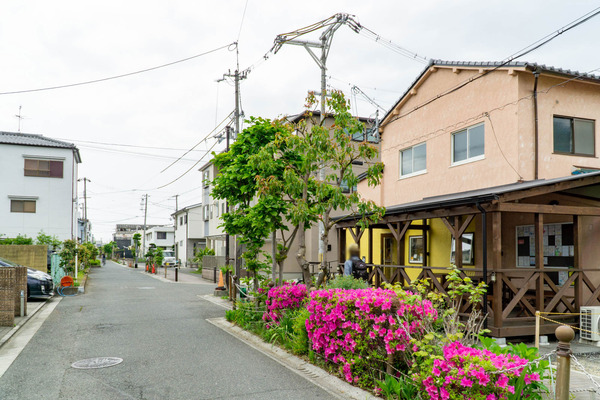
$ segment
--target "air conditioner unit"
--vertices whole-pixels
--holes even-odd
[[[597,345],[600,345],[600,306],[587,306],[585,307],[581,307],[580,314],[580,325],[581,331],[580,335],[581,339],[596,342]]]

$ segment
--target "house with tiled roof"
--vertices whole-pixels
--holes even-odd
[[[380,125],[381,159],[385,166],[381,185],[372,189],[359,182],[358,190],[361,194],[386,208],[386,217],[363,232],[351,218],[341,218],[337,225],[341,242],[339,260],[346,260],[348,244],[358,242],[362,254],[371,265],[373,282],[393,281],[408,284],[416,279],[428,278],[433,286],[442,291],[449,286],[445,278],[449,267],[454,264],[464,275],[489,285],[482,307],[489,316],[486,323],[494,336],[520,336],[533,334],[535,311],[561,313],[558,318],[576,324],[580,307],[600,305],[600,194],[600,150],[597,134],[600,117],[600,76],[527,62],[462,62],[432,60],[385,116]],[[542,322],[541,332],[552,333],[556,325]]]
[[[4,237],[14,237],[24,235],[35,238],[40,231],[57,237],[61,240],[76,238],[77,233],[77,173],[81,158],[78,148],[74,144],[46,137],[41,135],[12,132],[0,132],[0,235]]]

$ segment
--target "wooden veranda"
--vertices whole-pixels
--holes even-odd
[[[488,316],[487,327],[495,337],[533,336],[536,311],[563,313],[578,313],[581,306],[600,305],[600,173],[593,173],[556,179],[525,182],[436,197],[388,208],[384,219],[362,231],[353,219],[343,218],[337,221],[339,260],[345,260],[346,238],[363,244],[362,254],[371,268],[371,281],[376,285],[399,282],[408,287],[415,279],[428,278],[436,289],[445,293],[448,283],[445,279],[450,263],[443,265],[430,265],[431,256],[435,251],[450,253],[450,244],[432,246],[432,221],[440,220],[449,232],[455,243],[454,263],[464,276],[468,276],[477,281],[486,281],[488,293],[483,307]],[[392,235],[396,259],[389,266],[374,262],[374,231]],[[421,231],[423,250],[419,266],[406,263],[405,240],[407,231]],[[474,240],[479,242],[472,265],[463,265],[463,237],[468,226],[474,226]],[[571,315],[553,315],[551,319],[578,324],[578,317]],[[541,334],[551,334],[557,326],[548,323],[541,326]],[[367,248],[364,252],[365,233]],[[469,310],[458,310],[463,314]]]

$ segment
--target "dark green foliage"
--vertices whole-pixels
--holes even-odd
[[[303,308],[296,312],[294,319],[292,328],[293,332],[290,345],[292,352],[299,355],[303,355],[308,353],[309,343],[308,336],[305,323],[311,314],[304,308]]]
[[[25,235],[18,235],[14,238],[0,238],[0,245],[29,245],[33,244],[33,239],[28,237]]]

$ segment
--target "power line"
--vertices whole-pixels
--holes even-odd
[[[387,125],[401,118],[405,117],[437,100],[455,92],[475,81],[491,73],[508,64],[516,59],[520,58],[529,53],[540,48],[562,34],[586,22],[600,13],[600,7],[595,9],[571,22],[550,34],[526,47],[521,51],[514,53],[502,62],[490,69],[485,71],[481,74],[470,78],[452,88],[445,91],[428,100],[423,103],[416,106],[403,114],[401,114],[381,126]]]
[[[228,47],[231,52],[233,49],[229,48],[236,43],[229,43],[229,44],[198,54],[171,62],[148,68],[131,72],[108,77],[92,80],[68,84],[31,89],[20,90],[16,91],[0,92],[0,95],[7,95],[27,93],[44,91],[67,88],[91,84],[117,79],[143,73],[174,65],[195,59],[223,49]]]
[[[242,16],[238,33],[236,42],[237,41],[238,43],[241,35],[241,34],[245,17],[248,4],[248,0],[246,0]]]
[[[96,142],[98,141],[88,141],[76,139],[62,138],[55,138],[57,139],[71,142],[80,143],[98,144],[101,145],[121,147],[128,147],[146,149],[168,150],[177,151],[184,151],[187,149],[181,148],[164,147],[156,146],[144,146],[128,144],[120,143]],[[193,150],[196,151],[204,151],[202,150]]]
[[[193,150],[199,145],[209,139],[210,135],[216,131],[219,127],[221,125],[229,118],[234,114],[234,111],[232,111],[211,131],[201,140],[183,154],[177,159],[161,171],[161,173],[162,173],[168,169],[180,160],[186,155]]]
[[[178,158],[173,156],[169,156],[156,154],[137,152],[115,149],[104,148],[96,146],[88,145],[79,145],[79,147],[91,150],[101,151],[106,152],[120,154],[124,154],[135,155],[145,157],[164,159],[171,160],[177,160]],[[180,158],[180,160],[187,161],[196,161],[192,159],[188,159]]]

